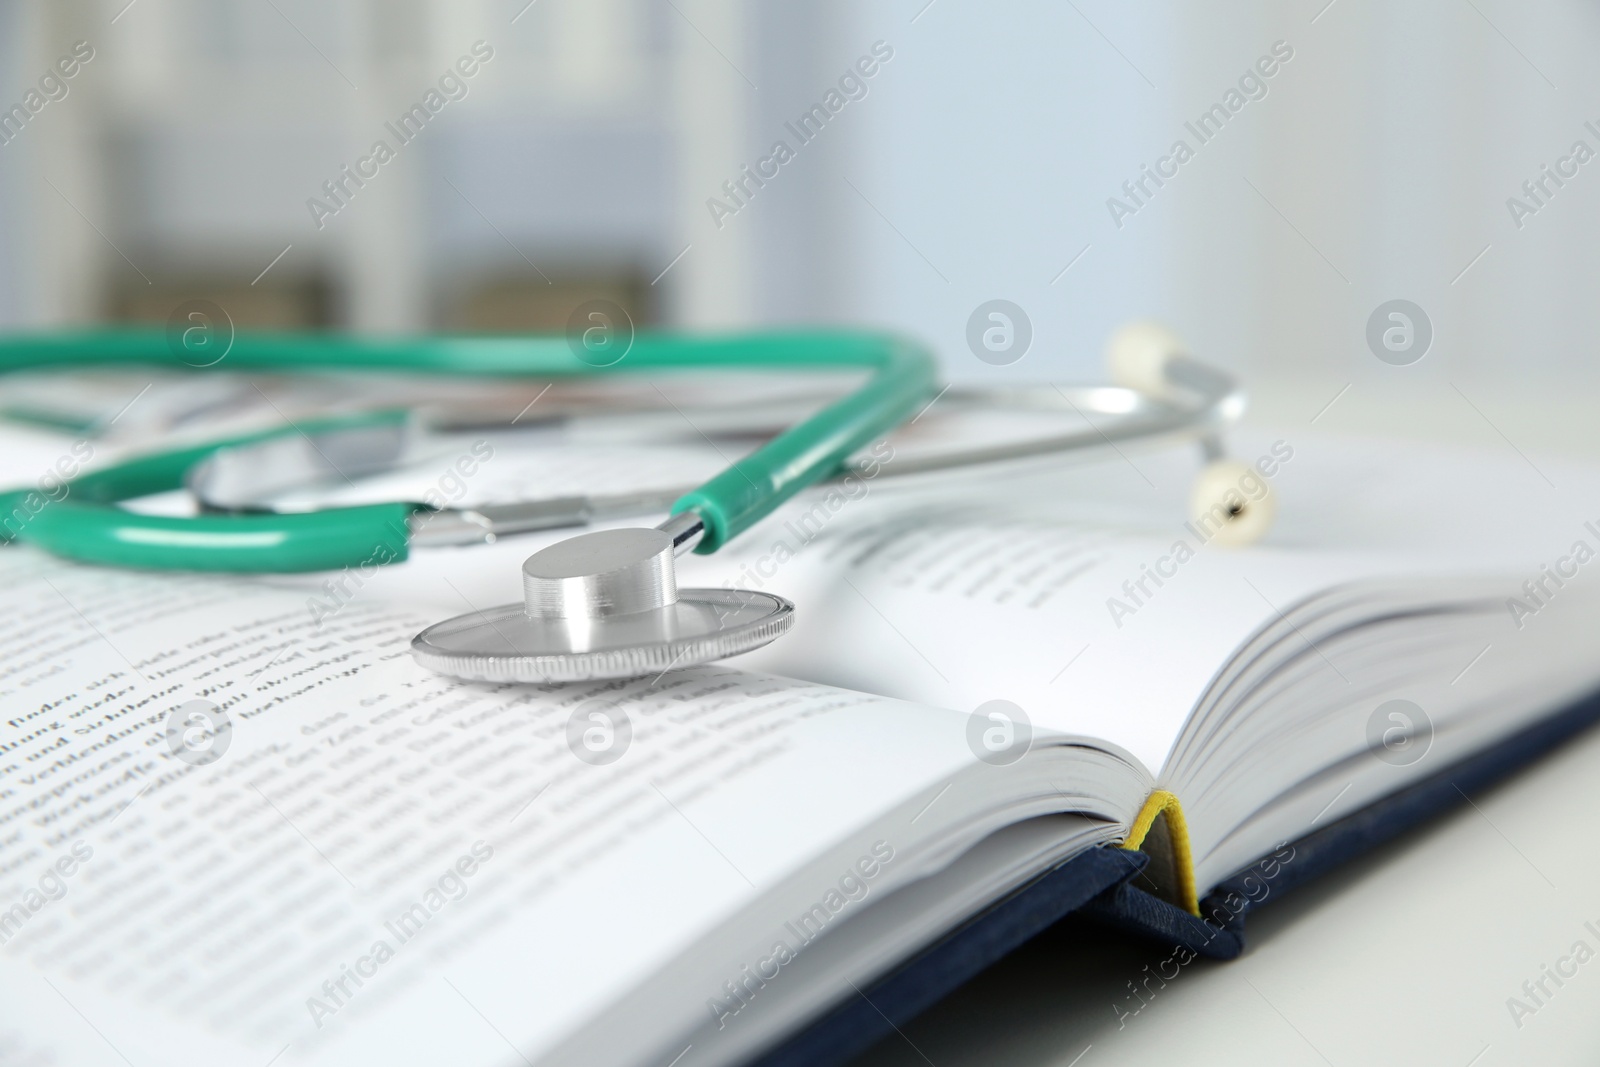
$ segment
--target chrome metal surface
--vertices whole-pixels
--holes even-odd
[[[592,532],[571,537],[531,555],[522,565],[525,612],[530,618],[585,620],[659,609],[677,601],[673,543],[669,534],[657,529],[627,528]]]
[[[280,494],[319,485],[345,484],[351,479],[382,473],[392,468],[405,453],[414,436],[416,428],[409,422],[346,427],[335,430],[278,436],[252,444],[219,449],[189,470],[185,483],[205,511],[269,511],[271,498]]]
[[[409,522],[412,545],[431,546],[495,542],[499,537],[519,533],[581,525],[591,520],[589,497],[573,496],[497,505],[419,511],[411,515]]]
[[[453,618],[430,627],[413,638],[412,653],[417,662],[428,669],[471,681],[547,683],[644,676],[729,657],[761,647],[787,631],[793,623],[794,605],[784,598],[761,592],[731,589],[683,589],[675,603],[653,610],[581,620],[528,617],[523,604],[510,604]]]
[[[1132,439],[1165,437],[1205,439],[1244,414],[1245,393],[1232,376],[1185,356],[1170,360],[1165,371],[1171,386],[1168,396],[1159,399],[1135,390],[1114,386],[1045,386],[952,388],[937,402],[937,406],[1071,412],[1081,417],[1085,427],[1071,432],[923,456],[898,456],[892,465],[879,465],[870,459],[848,460],[839,477],[874,469],[876,478],[907,476],[1105,446]]]
[[[619,494],[555,497],[504,504],[495,504],[417,512],[410,519],[411,537],[413,545],[428,546],[491,543],[501,537],[536,531],[584,526],[594,522],[662,512],[692,487],[685,485],[656,490]]]
[[[687,510],[669,518],[655,528],[670,536],[673,543],[675,555],[682,555],[694,549],[703,537],[705,530],[703,520],[694,510]]]
[[[676,585],[675,556],[697,544],[705,529],[698,515],[688,511],[654,528],[628,528],[598,531],[571,537],[531,555],[522,565],[524,602],[457,617],[424,630],[413,639],[412,654],[424,667],[471,680],[548,682],[634,676],[723,658],[767,644],[792,624],[793,605],[779,596],[742,590],[695,589],[680,592]]]

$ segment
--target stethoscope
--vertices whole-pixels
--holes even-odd
[[[59,555],[88,562],[146,569],[257,572],[317,571],[402,561],[412,545],[466,544],[636,514],[670,512],[657,527],[589,531],[545,547],[523,561],[521,600],[439,622],[416,635],[411,650],[421,666],[472,681],[546,683],[646,675],[732,656],[766,645],[793,626],[795,606],[782,596],[749,589],[679,589],[675,561],[682,553],[713,553],[808,486],[859,472],[862,449],[932,406],[1072,412],[1085,424],[1066,432],[897,458],[892,476],[925,474],[1154,437],[1197,439],[1209,464],[1199,483],[1195,507],[1222,516],[1229,541],[1252,541],[1271,521],[1271,502],[1218,493],[1239,475],[1224,457],[1218,431],[1243,413],[1244,396],[1232,377],[1186,355],[1178,338],[1151,323],[1120,330],[1109,347],[1113,386],[939,390],[933,356],[912,341],[885,335],[844,331],[719,337],[637,336],[625,351],[586,347],[561,337],[459,337],[364,339],[317,335],[237,336],[226,369],[280,371],[374,370],[483,376],[560,377],[687,368],[865,370],[865,382],[789,425],[703,484],[606,495],[575,495],[466,507],[438,507],[408,500],[301,509],[273,505],[287,490],[336,473],[345,478],[381,472],[400,462],[417,432],[409,412],[363,412],[139,456],[73,478],[64,495],[0,536],[30,542]],[[0,369],[171,363],[166,338],[160,333],[107,332],[0,339]],[[708,419],[724,430],[755,432],[789,416],[793,404],[701,414],[672,410],[703,435]],[[151,514],[119,507],[123,501],[187,488],[203,507],[195,517]],[[0,515],[11,513],[31,490],[0,493]],[[613,419],[648,422],[649,412],[633,409]]]

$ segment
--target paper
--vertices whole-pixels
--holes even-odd
[[[31,1018],[28,1034],[60,1034],[62,1062],[95,1063],[107,1050],[78,1010],[133,1062],[265,1061],[288,1044],[299,1062],[501,1062],[508,1050],[490,1028],[436,1018],[481,1009],[530,1057],[824,849],[848,838],[873,811],[885,811],[971,762],[960,728],[916,731],[936,711],[718,667],[629,682],[558,688],[465,686],[418,669],[406,650],[411,634],[428,620],[359,600],[315,620],[300,595],[231,578],[163,576],[62,565],[26,548],[0,554],[9,611],[0,623],[0,701],[8,728],[0,758],[0,960],[11,1018]]]

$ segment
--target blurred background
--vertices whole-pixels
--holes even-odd
[[[1158,3],[932,0],[786,3],[727,0],[0,0],[0,327],[164,319],[184,299],[214,300],[239,325],[376,331],[561,329],[579,302],[598,297],[621,303],[643,324],[696,327],[855,322],[909,330],[935,346],[955,379],[1096,379],[1104,335],[1131,316],[1166,319],[1204,356],[1242,372],[1271,417],[1303,422],[1350,385],[1326,422],[1478,437],[1584,438],[1589,419],[1557,419],[1600,387],[1600,366],[1591,358],[1600,164],[1564,163],[1579,139],[1600,150],[1590,92],[1600,13],[1590,1],[1463,0]],[[1414,301],[1434,327],[1429,357],[1404,368],[1382,363],[1367,350],[1367,318],[1390,299]],[[994,298],[1021,306],[1034,331],[1026,358],[1003,368],[975,359],[965,337],[973,309]],[[1288,54],[1219,124],[1190,129],[1264,58]],[[1163,183],[1123,189],[1153,167],[1177,168]],[[1577,173],[1533,191],[1546,165]],[[1180,138],[1194,157],[1162,165]],[[75,48],[93,57],[55,77]]]

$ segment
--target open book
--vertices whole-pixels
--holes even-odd
[[[517,598],[516,564],[542,540],[421,553],[402,567],[266,579],[132,573],[71,565],[19,545],[0,553],[0,899],[0,1061],[23,1064],[732,1064],[750,1061],[1018,887],[1095,847],[1142,846],[1153,858],[1148,886],[1187,911],[1230,874],[1565,707],[1600,681],[1592,650],[1598,609],[1572,542],[1600,543],[1582,524],[1541,512],[1515,545],[1440,513],[1385,524],[1384,508],[1413,491],[1368,457],[1268,439],[1246,451],[1287,499],[1275,547],[1221,550],[1182,518],[1190,457],[1139,454],[1082,471],[1045,468],[894,486],[863,481],[805,494],[718,556],[681,559],[680,584],[765,587],[798,603],[794,633],[742,659],[630,681],[543,687],[463,684],[421,670],[407,652],[412,634],[440,617]],[[578,475],[685,468],[709,459],[657,450],[622,464],[594,461]],[[484,484],[536,478],[484,462]],[[1456,466],[1464,500],[1484,470]]]

